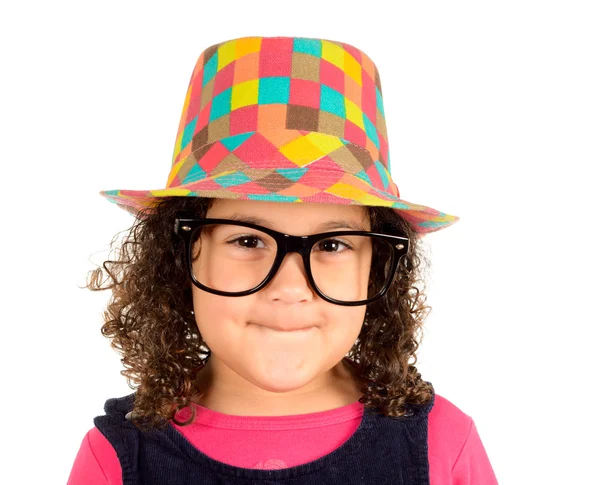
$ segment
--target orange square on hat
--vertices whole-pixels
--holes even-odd
[[[259,71],[258,65],[259,55],[257,52],[253,52],[235,61],[233,83],[234,85],[240,83],[253,80],[257,80]]]
[[[258,122],[257,131],[263,131],[281,129],[285,127],[285,122],[287,110],[287,105],[283,104],[264,104],[262,105],[258,105]]]

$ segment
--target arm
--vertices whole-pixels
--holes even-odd
[[[451,474],[452,478],[452,485],[498,485],[494,472],[473,420],[471,418],[471,425],[465,441],[453,466]]]

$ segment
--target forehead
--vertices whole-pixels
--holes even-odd
[[[215,199],[207,213],[207,217],[220,218],[227,218],[238,217],[242,219],[252,219],[257,223],[278,230],[290,233],[297,232],[314,232],[314,230],[328,230],[337,226],[341,227],[345,226],[362,230],[370,230],[370,224],[367,207],[360,205],[323,204],[315,203],[294,203],[246,200],[220,199]]]

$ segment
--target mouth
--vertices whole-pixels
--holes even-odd
[[[253,323],[252,325],[258,326],[261,330],[280,333],[291,334],[297,334],[306,333],[317,327],[311,326],[296,328],[289,328],[271,327],[263,325]]]

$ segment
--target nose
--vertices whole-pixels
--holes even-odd
[[[301,255],[297,253],[288,253],[284,258],[276,273],[270,282],[263,290],[268,298],[272,300],[279,300],[290,303],[302,301],[308,301],[314,297],[313,289],[311,288]]]

